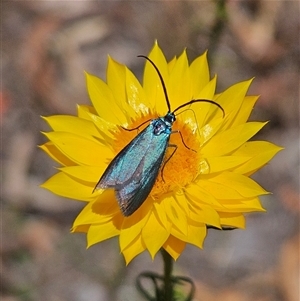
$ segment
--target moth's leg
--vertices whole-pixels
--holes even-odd
[[[193,149],[189,147],[188,147],[184,141],[182,134],[179,130],[175,130],[177,131],[172,131],[172,133],[170,134],[176,133],[180,134],[183,145],[188,149],[195,152],[197,151]]]

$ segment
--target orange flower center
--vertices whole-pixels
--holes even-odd
[[[188,124],[183,123],[181,120],[176,119],[172,127],[172,131],[180,131],[181,135],[178,133],[171,134],[169,145],[176,145],[177,148],[169,146],[167,149],[166,154],[155,183],[150,195],[154,198],[158,198],[163,194],[170,192],[173,192],[187,185],[194,180],[199,173],[200,162],[199,143],[196,136],[192,131]],[[118,132],[115,135],[115,139],[113,144],[113,148],[117,154],[129,143],[135,138],[137,134],[143,130],[147,126],[152,119],[159,118],[152,113],[145,116],[142,116],[132,122],[128,128],[131,129],[139,127],[137,130],[131,131],[126,130],[119,126]],[[148,120],[150,120],[140,127],[138,126]]]

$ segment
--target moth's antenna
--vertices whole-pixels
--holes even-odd
[[[138,57],[140,57],[144,58],[150,62],[153,66],[157,72],[161,82],[163,89],[167,104],[168,108],[168,113],[171,112],[170,103],[168,96],[166,87],[162,76],[159,70],[152,60],[150,59],[146,56],[142,55],[138,55]]]
[[[186,106],[196,102],[204,102],[209,103],[215,105],[222,110],[223,114],[223,118],[225,116],[225,112],[221,105],[217,103],[214,101],[206,99],[194,99],[196,100],[192,100],[182,105],[181,105],[174,110],[173,113],[174,113],[180,109]]]

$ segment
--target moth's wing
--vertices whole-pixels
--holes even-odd
[[[122,212],[125,216],[129,216],[137,210],[146,199],[151,191],[157,178],[158,174],[163,162],[166,151],[167,146],[169,139],[169,134],[162,134],[158,136],[154,136],[148,149],[141,161],[133,177],[121,185],[116,187],[116,194],[118,201],[120,207]]]
[[[136,172],[137,169],[140,164],[141,159],[147,151],[153,135],[153,128],[151,124],[143,130],[123,149],[119,153],[110,163],[107,168],[104,172],[96,186],[95,189],[116,188],[116,186],[121,185],[131,179]]]

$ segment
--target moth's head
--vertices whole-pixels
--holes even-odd
[[[168,112],[166,116],[164,117],[164,121],[167,123],[169,123],[169,125],[172,125],[176,119],[175,114],[172,112]]]

